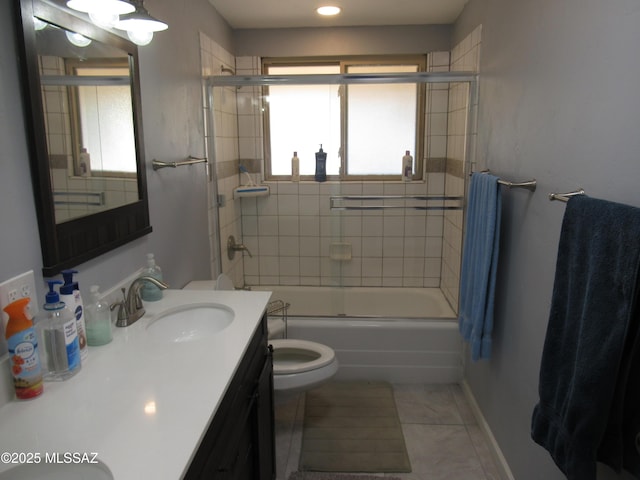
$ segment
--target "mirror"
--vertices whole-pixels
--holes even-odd
[[[29,135],[31,165],[42,250],[44,275],[49,276],[88,260],[150,232],[142,140],[142,128],[137,56],[137,47],[131,42],[98,27],[62,6],[45,0],[21,0],[18,12],[22,28],[21,35],[24,96]]]

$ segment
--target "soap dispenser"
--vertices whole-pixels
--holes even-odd
[[[86,335],[86,325],[83,301],[81,295],[78,282],[74,281],[73,276],[78,270],[69,269],[61,272],[65,283],[60,288],[60,299],[74,315],[76,320],[79,345],[82,361],[86,362],[88,355],[88,347]]]
[[[320,182],[324,182],[327,180],[326,171],[326,162],[327,156],[326,152],[324,152],[322,148],[322,144],[321,143],[319,151],[315,153],[316,163],[315,177],[315,181]]]
[[[111,313],[109,304],[104,301],[97,285],[90,286],[90,299],[86,309],[86,321],[87,343],[91,346],[97,346],[104,345],[112,341],[112,332]]]
[[[157,301],[163,299],[163,293],[161,289],[149,282],[144,282],[144,283],[141,289],[141,298],[146,301]],[[162,282],[163,278],[161,268],[155,263],[154,254],[150,253],[147,256],[147,268],[144,270],[143,275],[152,277]]]
[[[46,295],[46,302],[43,307],[43,311],[36,317],[36,330],[38,334],[41,356],[44,380],[62,381],[75,375],[81,369],[81,360],[76,319],[74,315],[60,299],[59,295],[54,289],[54,285],[63,283],[57,280],[48,280],[49,291]]]

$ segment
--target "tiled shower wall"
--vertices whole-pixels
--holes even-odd
[[[444,215],[442,211],[419,211],[408,208],[379,211],[339,211],[329,209],[331,195],[444,195],[447,140],[448,90],[446,84],[429,88],[426,138],[425,167],[428,172],[427,180],[408,183],[398,182],[329,182],[320,184],[313,182],[270,182],[271,194],[268,198],[242,198],[242,221],[243,241],[253,253],[253,258],[245,258],[245,282],[250,285],[300,285],[422,287],[439,287],[441,280]],[[258,170],[261,165],[261,120],[259,106],[251,105],[257,97],[248,92],[239,94],[239,103],[246,106],[239,115],[241,161],[250,169]],[[434,70],[449,68],[449,52],[430,54],[430,62]],[[243,73],[259,74],[259,60],[255,58],[239,58],[236,65],[248,68]],[[402,151],[398,158],[399,170]]]
[[[416,287],[442,287],[452,305],[457,305],[463,212],[423,211],[400,209],[377,211],[335,211],[328,207],[332,195],[462,195],[464,191],[464,162],[466,147],[466,93],[454,86],[432,85],[428,90],[427,126],[425,158],[426,182],[325,182],[270,182],[271,193],[269,197],[233,199],[233,188],[248,179],[238,174],[238,164],[245,165],[257,182],[262,178],[262,121],[258,87],[215,88],[214,115],[216,172],[218,193],[224,198],[224,206],[216,210],[215,198],[211,198],[211,218],[219,217],[222,247],[222,264],[216,265],[217,239],[212,236],[212,273],[218,268],[233,277],[235,285],[328,285]],[[450,61],[448,52],[436,52],[428,57],[430,71],[446,71],[451,63],[457,70],[476,70],[468,67],[471,58],[478,59],[479,29],[456,48]],[[234,66],[233,57],[203,35],[202,42],[203,75],[220,74],[220,65]],[[229,234],[247,246],[253,255],[227,260],[225,245]],[[260,74],[260,60],[256,57],[239,57],[234,61],[237,74]],[[460,58],[467,62],[461,67]]]
[[[223,272],[231,277],[236,287],[244,286],[242,255],[237,252],[232,260],[228,258],[226,250],[227,239],[233,234],[237,242],[242,242],[240,200],[233,200],[233,189],[239,185],[238,166],[239,153],[237,92],[235,87],[215,87],[213,93],[213,112],[209,112],[207,101],[208,89],[205,84],[203,95],[203,110],[206,128],[206,150],[212,162],[212,182],[209,189],[209,230],[211,271],[214,279],[219,272]],[[220,75],[222,65],[235,70],[235,60],[233,55],[221,47],[207,36],[200,33],[202,74],[204,78],[213,75]],[[220,235],[216,235],[216,225],[219,225]],[[210,136],[211,132],[215,138],[215,142]],[[209,123],[213,117],[213,126]]]
[[[467,103],[469,95],[469,85],[465,83],[451,84],[449,98],[447,161],[445,189],[447,195],[464,195],[466,180],[469,172],[465,166],[465,159],[469,160],[473,167],[475,163],[477,96],[471,108],[467,110]],[[460,273],[463,231],[463,211],[445,211],[444,223],[441,289],[452,306],[457,307],[459,295]],[[478,72],[481,41],[481,24],[451,51],[451,71]],[[471,114],[472,121],[468,121]]]

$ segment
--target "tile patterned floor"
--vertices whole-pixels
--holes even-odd
[[[394,394],[409,456],[412,466],[412,472],[407,474],[386,474],[406,480],[500,480],[499,470],[495,466],[489,449],[463,394],[462,389],[457,385],[416,385],[394,384]],[[300,451],[304,405],[304,393],[284,402],[279,402],[275,407],[277,480],[287,480],[291,472],[297,471]]]

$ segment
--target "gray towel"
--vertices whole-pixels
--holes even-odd
[[[567,203],[559,245],[551,308],[541,366],[539,386],[540,403],[534,409],[532,421],[532,438],[548,450],[556,463],[569,480],[595,480],[597,458],[619,470],[622,464],[629,465],[636,462],[631,457],[630,433],[621,431],[625,418],[635,412],[637,404],[627,404],[629,400],[637,398],[627,380],[631,372],[639,372],[633,361],[638,358],[636,345],[638,325],[637,302],[640,265],[640,209],[578,195]],[[612,413],[617,408],[624,413]]]

